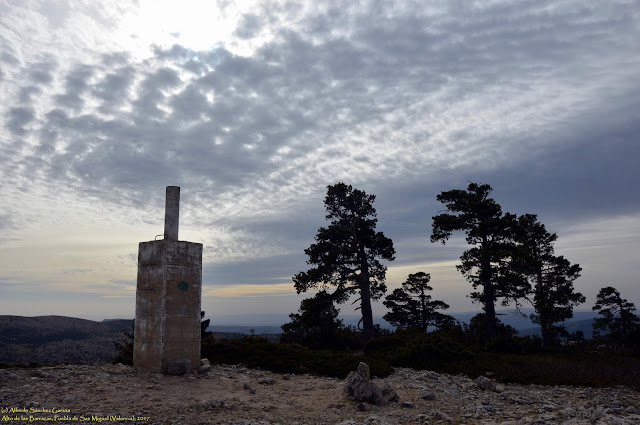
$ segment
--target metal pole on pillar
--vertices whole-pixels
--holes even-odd
[[[166,193],[165,216],[165,224],[164,235],[165,239],[178,241],[179,217],[180,191],[180,187],[176,186],[166,186]]]

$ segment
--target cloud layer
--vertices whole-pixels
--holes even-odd
[[[180,185],[183,189],[183,227],[190,237],[205,243],[206,278],[212,285],[273,283],[273,279],[287,279],[305,265],[302,253],[323,221],[322,202],[326,185],[343,180],[378,196],[379,226],[397,242],[399,264],[438,261],[451,253],[426,245],[431,216],[439,209],[434,195],[476,179],[492,184],[507,210],[538,213],[549,223],[638,214],[637,182],[640,156],[639,12],[637,1],[616,1],[586,5],[581,1],[463,2],[406,2],[387,4],[375,1],[314,3],[264,2],[244,9],[219,2],[214,14],[221,31],[197,38],[193,28],[164,26],[160,44],[141,46],[158,29],[130,25],[140,11],[124,2],[99,7],[92,2],[31,2],[0,6],[0,116],[0,176],[8,203],[0,218],[6,238],[34,241],[41,226],[96,222],[121,223],[153,233],[162,217],[164,185]]]

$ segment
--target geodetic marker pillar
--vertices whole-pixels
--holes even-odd
[[[167,186],[166,191],[165,220],[164,239],[139,243],[134,342],[134,366],[158,372],[167,372],[171,364],[178,362],[184,366],[188,360],[192,369],[198,368],[200,364],[200,326],[202,271],[202,244],[178,240],[180,188],[175,186]]]

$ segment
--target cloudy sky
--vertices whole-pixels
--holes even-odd
[[[203,306],[208,315],[290,313],[300,306],[290,276],[306,268],[304,251],[324,221],[323,201],[327,185],[342,181],[377,196],[378,229],[393,239],[397,254],[387,273],[390,290],[415,271],[431,272],[435,298],[447,301],[455,312],[480,309],[465,297],[472,288],[454,268],[466,246],[460,236],[444,246],[430,243],[431,217],[443,210],[435,195],[444,190],[466,187],[468,181],[490,184],[504,211],[537,214],[549,230],[559,235],[556,251],[582,266],[583,272],[575,287],[588,297],[583,309],[590,309],[600,286],[613,285],[640,308],[640,17],[639,0],[409,1],[157,1],[24,0],[0,2],[0,314],[38,315],[57,314],[98,319],[134,316],[138,244],[163,232],[165,185],[182,187],[180,239],[204,243]],[[380,302],[373,313],[385,313]]]

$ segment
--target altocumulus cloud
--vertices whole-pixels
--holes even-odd
[[[469,178],[491,183],[515,212],[536,212],[553,222],[573,218],[638,213],[639,202],[631,181],[638,178],[640,87],[637,75],[640,8],[636,0],[588,4],[580,1],[462,2],[327,2],[262,2],[247,13],[238,13],[229,39],[211,40],[209,49],[193,48],[173,32],[173,43],[149,45],[144,55],[109,40],[130,11],[124,2],[112,9],[90,3],[58,2],[67,9],[32,4],[0,6],[1,78],[3,127],[0,133],[1,177],[12,205],[3,214],[3,222],[25,229],[43,219],[42,213],[24,211],[53,191],[64,192],[70,208],[91,204],[109,209],[113,219],[149,226],[144,210],[160,211],[164,185],[182,185],[190,207],[183,217],[192,235],[205,243],[209,283],[267,283],[293,274],[305,266],[302,252],[323,222],[322,201],[326,185],[341,180],[378,195],[380,227],[396,241],[399,263],[419,261],[421,255],[445,261],[426,241],[432,215],[441,207],[434,203],[437,191],[463,186]],[[219,16],[232,16],[232,10],[220,6]],[[588,200],[605,195],[606,204]],[[100,207],[90,217],[100,221]],[[50,31],[52,41],[40,45]],[[31,17],[31,25],[19,17]]]

